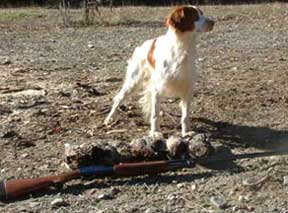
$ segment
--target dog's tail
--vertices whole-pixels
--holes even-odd
[[[151,113],[151,99],[152,99],[151,95],[152,95],[150,90],[148,89],[147,89],[143,91],[142,96],[139,100],[139,102],[141,106],[145,121],[149,121]]]

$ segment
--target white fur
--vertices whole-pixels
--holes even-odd
[[[159,117],[161,97],[179,97],[181,100],[180,104],[182,113],[181,121],[182,135],[186,135],[189,130],[189,108],[192,96],[193,88],[197,79],[195,60],[197,56],[196,48],[198,32],[204,32],[208,31],[206,22],[207,18],[203,16],[198,12],[200,16],[199,20],[195,24],[195,30],[182,33],[177,33],[173,27],[169,26],[168,27],[167,33],[157,38],[154,51],[155,69],[150,65],[147,59],[148,54],[154,40],[145,41],[141,46],[136,48],[132,56],[128,62],[128,67],[124,84],[120,91],[114,98],[114,102],[111,110],[105,121],[106,126],[110,121],[120,103],[128,96],[135,92],[141,92],[143,96],[142,101],[144,111],[150,116],[150,122],[151,126],[150,133],[151,136],[159,136]]]

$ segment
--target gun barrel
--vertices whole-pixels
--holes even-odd
[[[167,161],[153,161],[155,162],[151,162],[131,163],[127,163],[115,165],[114,164],[113,168],[115,175],[126,176],[131,176],[149,174],[153,174],[167,171],[169,170],[168,163]]]
[[[155,161],[151,162],[131,163],[119,164],[114,166],[113,168],[116,175],[131,176],[149,174],[154,174],[164,172],[166,172],[170,170],[190,167],[194,167],[194,162],[190,160],[172,160],[168,161]]]
[[[80,172],[79,170],[76,170],[58,175],[54,175],[37,178],[25,179],[8,180],[0,182],[0,200],[4,200],[16,198],[22,195],[24,195],[47,187],[52,186],[58,183],[64,183],[73,179],[79,178],[80,176]]]

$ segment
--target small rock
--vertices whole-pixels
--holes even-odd
[[[14,71],[16,73],[22,73],[27,72],[27,70],[19,67],[20,68],[15,68]]]
[[[205,60],[204,58],[198,58],[198,61],[201,62]]]
[[[98,195],[97,199],[102,200],[109,200],[113,198],[109,193],[104,193],[99,195]]]
[[[96,189],[92,189],[87,193],[91,196],[95,196],[95,195],[97,196],[97,199],[102,200],[108,200],[113,199],[115,195],[117,195],[120,191],[119,189],[112,187],[110,190],[104,193],[100,194],[98,194],[98,197],[96,193],[97,193],[97,190]]]
[[[233,196],[235,193],[235,189],[231,189],[228,194],[229,196]]]
[[[226,201],[224,197],[222,196],[212,196],[210,199],[211,203],[217,207],[221,209],[224,209],[226,206]]]
[[[284,186],[288,186],[288,176],[284,176],[283,179],[283,184]]]
[[[238,199],[240,203],[241,202],[245,202],[250,201],[250,197],[246,195],[247,196],[241,195],[240,195]]]
[[[29,156],[27,155],[29,154],[25,153],[20,156],[23,158],[25,158]]]
[[[39,203],[37,202],[30,202],[29,205],[32,209],[33,208],[39,205]]]
[[[110,194],[114,196],[115,195],[121,192],[122,191],[116,188],[112,187],[110,193]]]
[[[96,211],[96,213],[104,213],[106,211],[104,210],[100,210]],[[94,212],[93,210],[91,213]]]
[[[157,209],[153,207],[147,209],[143,212],[146,213],[153,213],[157,212]]]
[[[87,48],[92,48],[96,47],[92,44],[90,42],[87,46],[89,47]]]
[[[198,190],[197,189],[197,185],[195,184],[194,184],[191,186],[191,190],[194,191]]]
[[[87,138],[88,137],[93,137],[95,134],[93,129],[90,129],[86,131]]]
[[[17,212],[27,212],[27,210],[28,212],[27,207],[23,206],[21,206],[17,208]]]
[[[167,196],[167,200],[172,201],[176,200],[176,195],[174,194],[170,194]]]
[[[61,198],[57,198],[55,199],[51,202],[52,207],[53,206],[54,207],[66,206],[69,204]]]
[[[250,206],[247,206],[247,211],[251,212],[255,210],[255,208]]]
[[[8,114],[12,113],[12,110],[7,106],[0,104],[0,115]]]
[[[178,184],[177,185],[178,190],[179,189],[184,187],[186,185],[184,183],[180,183]]]
[[[12,64],[11,60],[9,59],[3,59],[5,60],[1,61],[1,65],[8,65]]]
[[[106,198],[106,194],[100,194],[100,196],[99,194],[97,198],[100,199],[105,199]]]
[[[64,88],[66,89],[61,90],[60,93],[62,96],[67,97],[71,97],[73,93],[74,92],[70,89]]]
[[[39,170],[47,170],[49,166],[48,164],[45,164],[41,166],[40,165]]]
[[[244,196],[240,195],[238,199],[240,203],[241,202],[244,202],[245,201]]]

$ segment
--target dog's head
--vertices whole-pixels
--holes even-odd
[[[166,25],[171,27],[174,28],[177,33],[191,32],[195,31],[196,32],[207,32],[212,30],[215,23],[215,21],[210,18],[204,16],[203,13],[198,7],[194,6],[179,6],[174,9],[169,15],[166,21]]]

